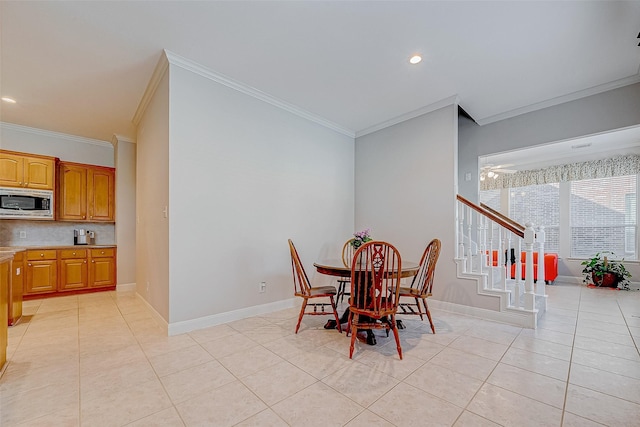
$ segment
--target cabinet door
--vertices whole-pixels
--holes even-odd
[[[48,159],[25,157],[24,162],[24,178],[25,186],[29,188],[40,189],[45,189],[54,190],[54,173],[55,163],[53,159]]]
[[[101,168],[89,168],[87,176],[88,198],[88,212],[90,221],[114,221],[115,203],[115,175],[114,170]]]
[[[87,205],[87,169],[81,166],[61,164],[59,171],[59,188],[57,206],[58,204],[58,220],[69,220],[82,221],[87,219],[87,213],[86,209]]]
[[[89,281],[91,287],[96,287],[113,286],[116,282],[115,275],[116,271],[115,266],[115,257],[101,257],[99,258],[92,258],[90,266],[90,277]]]
[[[72,290],[86,288],[88,284],[87,278],[88,276],[87,262],[86,258],[77,258],[75,259],[64,259],[60,260],[60,280],[58,289],[59,291]]]
[[[27,270],[25,294],[30,294],[47,293],[56,291],[57,271],[57,260],[42,260],[40,261],[27,261]]]
[[[24,160],[23,156],[6,153],[0,153],[0,186],[19,187],[23,187],[23,170]]]

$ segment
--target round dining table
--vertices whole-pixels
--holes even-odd
[[[319,273],[332,276],[343,277],[351,277],[351,267],[346,267],[341,259],[326,259],[314,263],[314,266]],[[401,267],[401,278],[413,277],[418,274],[418,272],[420,265],[416,263],[408,261],[403,261]],[[371,330],[367,330],[367,344],[374,345],[376,341]],[[345,320],[349,309],[347,308],[341,317],[341,324]],[[400,320],[396,320],[399,328],[402,329],[404,328]]]
[[[332,276],[343,277],[351,277],[351,267],[346,267],[341,259],[328,259],[326,260],[322,260],[314,263],[314,266],[319,273]],[[418,272],[420,266],[416,263],[407,261],[403,261],[401,267],[401,277],[403,278],[415,276]]]

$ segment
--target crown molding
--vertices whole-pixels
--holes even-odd
[[[0,122],[0,128],[39,135],[48,137],[65,139],[65,140],[106,147],[112,147],[112,143],[108,141],[105,141],[72,135],[58,132],[51,131],[30,127],[10,123],[4,122]]]
[[[355,136],[356,138],[370,134],[380,130],[394,125],[411,119],[437,110],[453,104],[459,104],[459,96],[454,95],[431,104],[409,112],[391,119],[369,127],[357,132]]]
[[[112,143],[113,147],[117,147],[118,143],[123,142],[135,144],[135,141],[127,137],[121,135],[115,134],[114,133],[111,140],[111,145]]]
[[[168,51],[164,50],[160,57],[144,93],[133,117],[132,121],[135,126],[138,126],[146,109],[147,108],[161,81],[168,69],[169,63],[167,56]]]
[[[495,115],[484,118],[477,119],[477,123],[480,125],[488,124],[546,108],[594,95],[604,92],[640,82],[640,72],[639,74],[582,90],[548,100],[526,106]]]
[[[339,125],[291,104],[245,84],[213,71],[197,63],[165,50],[164,52],[168,62],[171,64],[192,72],[245,94],[275,106],[303,118],[352,138],[356,137],[354,132]]]

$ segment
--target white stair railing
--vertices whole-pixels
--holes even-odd
[[[462,267],[462,273],[468,275],[477,275],[482,278],[480,292],[499,295],[505,299],[504,307],[529,311],[536,311],[536,296],[545,297],[544,252],[545,231],[542,226],[535,230],[532,223],[528,223],[523,227],[490,209],[476,205],[458,195],[457,209],[458,233],[457,257]],[[534,287],[534,247],[536,247],[538,260],[536,273],[537,280]],[[522,262],[521,258],[523,251],[525,260],[524,283],[522,276]]]

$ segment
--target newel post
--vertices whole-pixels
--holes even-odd
[[[544,254],[545,256],[544,248],[546,235],[544,226],[539,226],[536,236],[536,240],[538,244],[538,256],[536,292],[537,295],[545,295],[545,285],[546,281],[545,274],[545,262]]]
[[[524,238],[524,244],[526,257],[525,260],[525,275],[524,308],[527,310],[534,310],[535,306],[535,296],[533,286],[534,281],[533,276],[534,267],[533,266],[533,247],[535,240],[535,231],[531,222],[527,222],[525,225]]]

